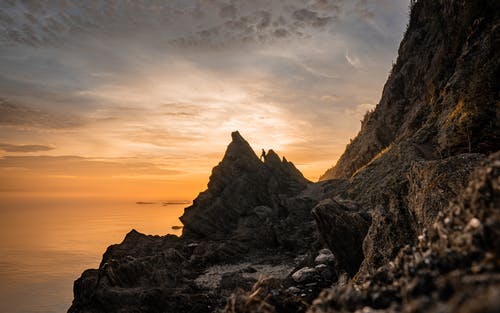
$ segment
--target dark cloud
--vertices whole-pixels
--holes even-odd
[[[219,12],[219,16],[222,18],[229,18],[233,19],[236,17],[237,13],[237,9],[235,5],[233,4],[225,4],[221,6]]]
[[[292,15],[295,20],[306,23],[304,24],[310,26],[317,28],[323,27],[330,23],[334,17],[330,16],[320,16],[318,13],[308,9],[304,8],[297,10],[294,11]]]
[[[0,98],[0,126],[5,126],[30,129],[34,128],[49,129],[63,129],[74,128],[82,126],[85,124],[82,118],[73,115],[55,112],[42,108],[36,108],[13,102]]]
[[[286,29],[282,28],[279,28],[274,31],[273,35],[278,38],[283,38],[290,34],[289,33]]]
[[[335,18],[340,12],[344,1],[340,0],[286,1],[242,1],[193,0],[182,2],[160,2],[156,3],[140,2],[108,1],[104,2],[95,0],[83,1],[69,0],[63,3],[49,1],[19,1],[19,5],[13,7],[7,6],[0,10],[0,40],[9,43],[25,44],[30,46],[53,45],[87,35],[94,36],[131,34],[149,31],[157,42],[187,46],[206,44],[229,44],[233,42],[250,42],[275,40],[281,36],[273,36],[282,29],[287,29],[287,33],[299,36],[319,28],[324,28],[334,22]]]
[[[34,152],[49,151],[54,149],[53,147],[44,145],[18,145],[14,144],[0,143],[0,150],[2,150],[6,152]]]
[[[368,7],[368,0],[359,0],[356,4],[354,10],[356,14],[365,19],[370,19],[374,18],[375,14],[373,10]]]

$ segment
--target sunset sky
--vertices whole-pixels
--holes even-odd
[[[373,108],[379,99],[407,22],[408,0],[315,0],[263,1],[259,0],[83,1],[73,0],[33,1],[1,0],[0,6],[0,197],[33,195],[42,196],[95,196],[126,197],[137,200],[160,199],[191,199],[206,186],[211,168],[219,162],[231,137],[230,132],[238,129],[256,150],[272,148],[292,161],[310,180],[315,180],[334,163],[360,128],[360,121],[367,110]]]

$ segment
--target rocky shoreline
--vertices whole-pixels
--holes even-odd
[[[213,170],[207,190],[199,194],[181,218],[183,225],[183,236],[147,236],[132,230],[121,244],[108,247],[98,268],[86,270],[74,285],[74,300],[69,313],[140,312],[494,312],[500,307],[500,193],[500,105],[498,87],[500,72],[500,5],[498,1],[446,0],[442,1],[420,0],[413,5],[408,28],[399,50],[399,56],[384,88],[381,100],[374,111],[365,116],[360,133],[348,146],[335,167],[326,171],[320,182],[309,182],[289,161],[270,150],[261,161],[240,133],[234,131],[223,159]]]

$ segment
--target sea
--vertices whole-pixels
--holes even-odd
[[[142,233],[154,235],[164,235],[168,233],[180,236],[182,230],[175,230],[171,227],[182,225],[178,218],[189,204],[137,199],[139,201],[96,198],[60,197],[0,197],[0,313],[62,313],[67,311],[73,298],[73,283],[85,269],[98,267],[103,253],[109,245],[121,242],[130,230],[135,229]]]

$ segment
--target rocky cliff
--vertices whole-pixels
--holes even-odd
[[[182,236],[148,236],[131,231],[120,245],[109,246],[98,269],[85,271],[75,283],[71,313],[134,312],[496,312],[500,304],[500,248],[497,241],[500,227],[500,155],[499,149],[500,3],[492,0],[420,0],[413,3],[408,28],[399,50],[399,57],[384,88],[382,98],[376,109],[365,117],[361,130],[334,167],[324,174],[320,182],[308,182],[294,165],[270,150],[264,160],[260,160],[239,132],[234,132],[222,161],[213,169],[207,190],[200,193],[181,218],[184,228]]]
[[[385,85],[381,100],[374,111],[366,115],[362,123],[362,129],[350,144],[335,166],[324,173],[320,180],[335,178],[348,178],[370,163],[406,143],[413,149],[415,154],[424,159],[444,158],[466,152],[489,153],[498,148],[500,137],[498,90],[499,67],[498,48],[500,43],[498,24],[499,1],[432,1],[422,0],[415,3],[412,9],[408,28],[399,48],[397,60]]]
[[[438,213],[454,198],[467,183],[470,174],[486,155],[496,151],[500,145],[500,108],[498,83],[500,75],[500,60],[499,56],[500,36],[499,1],[451,1],[417,1],[412,8],[408,28],[399,49],[399,56],[384,88],[381,100],[374,111],[366,115],[361,130],[334,167],[326,172],[321,179],[342,178],[349,179],[350,185],[344,197],[358,202],[372,214],[373,220],[364,244],[365,259],[362,266],[362,271],[371,271],[388,262],[405,244],[415,244],[418,234],[432,226]]]

